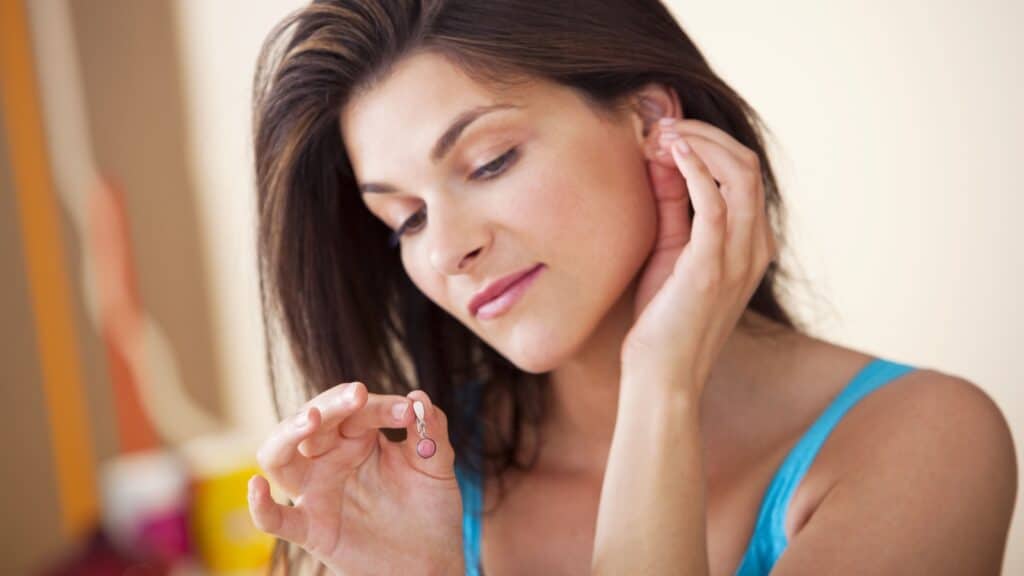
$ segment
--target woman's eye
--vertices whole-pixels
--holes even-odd
[[[470,178],[474,180],[480,179],[485,180],[493,178],[503,172],[511,162],[519,150],[514,147],[474,172]],[[389,240],[389,244],[393,247],[398,244],[402,236],[409,232],[416,232],[423,226],[416,223],[425,220],[425,209],[421,209],[415,213],[402,223],[396,231],[392,233]]]
[[[401,237],[411,228],[413,232],[418,231],[418,227],[414,226],[418,218],[421,222],[424,216],[424,208],[416,212],[402,223],[396,231],[392,233],[389,240],[389,244],[393,247],[397,245]]]
[[[491,162],[483,166],[472,174],[470,179],[488,179],[500,174],[509,163],[512,158],[517,152],[517,148],[512,148]]]
[[[422,222],[424,218],[425,211],[421,209],[408,218],[402,225],[402,230],[403,232],[411,230],[415,231],[418,227],[416,222]]]

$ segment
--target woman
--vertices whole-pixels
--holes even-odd
[[[1016,472],[1012,442],[1002,414],[981,389],[964,379],[851,350],[810,336],[779,301],[783,208],[755,112],[721,79],[658,1],[341,0],[314,3],[279,25],[265,44],[256,81],[255,136],[262,288],[268,325],[278,321],[302,376],[304,405],[285,416],[258,452],[260,466],[294,505],[276,505],[262,475],[249,482],[250,508],[256,526],[281,538],[273,564],[284,569],[313,558],[337,574],[980,574],[998,573],[1015,497]]]

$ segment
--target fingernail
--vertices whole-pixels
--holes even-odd
[[[681,154],[683,155],[690,154],[691,150],[690,146],[686,143],[685,139],[680,138],[673,143],[673,148]]]
[[[351,400],[355,397],[356,387],[356,382],[350,382],[345,385],[343,392],[341,396],[342,401],[346,401]]]
[[[395,420],[401,420],[404,416],[408,408],[408,402],[403,402],[398,404],[393,405],[391,411],[393,416]]]
[[[665,150],[671,146],[673,142],[677,141],[681,138],[679,134],[672,132],[663,132],[659,137],[658,144],[660,149]]]
[[[300,414],[296,420],[295,424],[296,428],[302,428],[309,424],[309,413],[307,408],[303,413]]]
[[[659,124],[663,126],[668,127],[672,126],[676,123],[677,119],[673,117],[664,117],[659,119]]]
[[[425,420],[425,410],[422,401],[418,401],[414,401],[413,407],[416,415],[420,420]]]

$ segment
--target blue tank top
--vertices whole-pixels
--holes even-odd
[[[737,570],[736,576],[767,576],[788,544],[784,529],[784,521],[789,503],[800,482],[830,433],[850,408],[869,393],[915,369],[911,366],[876,357],[859,371],[794,445],[776,472],[765,492],[749,544]],[[482,490],[479,478],[456,465],[456,474],[463,500],[463,536],[467,576],[481,576],[480,553]]]

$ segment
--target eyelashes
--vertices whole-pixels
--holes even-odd
[[[493,179],[505,172],[509,166],[518,157],[518,147],[513,147],[500,156],[476,170],[471,174],[469,179],[474,181]],[[421,208],[402,223],[396,231],[392,232],[389,238],[389,246],[393,248],[400,242],[402,236],[406,235],[408,231],[417,232],[420,228],[414,228],[416,221],[425,219],[425,208]]]
[[[507,164],[509,164],[512,156],[517,152],[517,148],[513,147],[497,158],[486,164],[474,172],[471,176],[470,180],[485,180],[493,178],[502,172]],[[483,174],[488,174],[485,176],[480,176]]]

